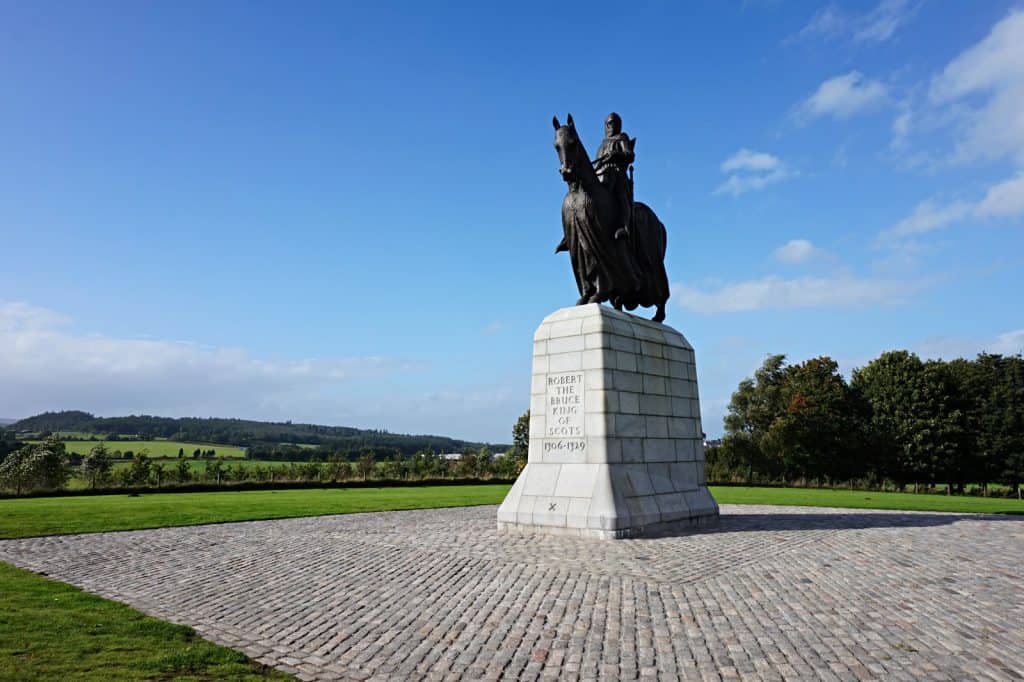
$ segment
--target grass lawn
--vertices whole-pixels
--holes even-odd
[[[199,680],[222,679],[238,680],[293,679],[288,676],[254,663],[241,653],[215,645],[199,637],[189,628],[154,619],[126,606],[88,594],[76,588],[0,563],[0,679],[67,680]]]
[[[137,497],[118,495],[16,499],[0,500],[0,539],[44,535],[148,528],[222,522],[372,511],[499,504],[509,490],[508,483],[470,486],[451,486],[317,489],[143,494]],[[719,503],[787,505],[932,511],[1024,514],[1024,502],[1015,499],[795,488],[722,487],[710,488]]]
[[[332,489],[322,489],[143,494],[137,497],[122,495],[14,499],[0,500],[0,539],[57,534],[163,527],[231,521],[293,517],[373,511],[499,504],[510,488],[508,484],[483,485]]]
[[[751,504],[808,506],[971,513],[1024,514],[1024,501],[1006,498],[991,498],[926,494],[795,488],[711,486],[710,490],[717,501],[723,504]]]

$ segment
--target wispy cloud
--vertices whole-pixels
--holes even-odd
[[[844,11],[837,3],[832,3],[818,10],[807,23],[790,41],[815,38],[830,39],[844,38],[857,42],[885,42],[891,39],[901,27],[907,24],[914,16],[922,3],[909,0],[883,0],[867,13],[851,13]]]
[[[852,71],[846,74],[831,78],[823,82],[814,93],[798,105],[795,111],[795,117],[802,123],[819,117],[830,116],[836,119],[846,119],[875,107],[886,101],[888,94],[887,86],[876,80],[866,79],[859,71]]]
[[[911,214],[879,234],[880,241],[890,242],[939,230],[971,218],[984,220],[989,219],[1011,218],[1024,215],[1024,172],[1020,172],[1016,176],[989,187],[983,198],[975,202],[960,200],[943,203],[931,198],[920,202]]]
[[[855,308],[882,305],[893,305],[906,302],[910,296],[924,287],[924,283],[893,280],[860,278],[855,276],[783,278],[776,276],[768,276],[763,278],[730,283],[712,290],[701,290],[682,284],[673,285],[673,298],[689,311],[703,313],[733,313],[772,309],[835,308]]]
[[[923,357],[949,360],[960,357],[971,358],[982,352],[1006,355],[1024,354],[1024,328],[1001,333],[990,337],[943,336],[926,339],[914,345],[913,350]]]
[[[737,196],[746,192],[760,189],[792,177],[795,173],[777,157],[767,153],[742,148],[720,164],[720,172],[729,174],[726,180],[716,188],[715,193]]]

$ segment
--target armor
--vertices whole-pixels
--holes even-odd
[[[598,149],[596,158],[592,163],[600,181],[615,199],[617,217],[615,239],[629,236],[633,209],[633,183],[631,175],[631,165],[635,159],[634,148],[636,140],[623,133],[621,117],[613,111],[605,120],[605,137]]]

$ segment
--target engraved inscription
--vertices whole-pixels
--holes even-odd
[[[581,452],[585,449],[584,428],[584,374],[580,372],[548,375],[546,386],[546,402],[547,414],[544,452]]]

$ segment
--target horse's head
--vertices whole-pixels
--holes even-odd
[[[556,132],[555,136],[554,145],[560,161],[560,174],[565,182],[572,182],[579,179],[580,165],[585,164],[590,169],[590,163],[576,130],[571,113],[567,117],[567,124],[563,126],[559,122],[556,115],[552,121]]]

